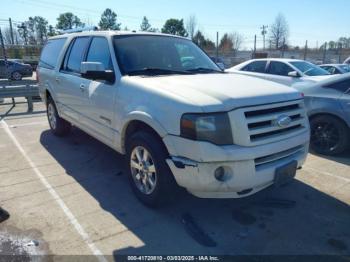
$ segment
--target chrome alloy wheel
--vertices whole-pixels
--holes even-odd
[[[141,146],[136,146],[133,150],[131,154],[130,163],[132,177],[136,186],[143,194],[150,195],[155,190],[157,183],[157,174],[153,159],[151,155],[147,150],[147,149]]]
[[[55,110],[54,105],[51,103],[49,103],[48,108],[47,115],[48,113],[48,118],[51,128],[55,130],[56,128],[56,122],[57,122]]]

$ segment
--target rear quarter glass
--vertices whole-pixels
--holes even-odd
[[[55,68],[56,65],[60,54],[65,43],[67,39],[65,38],[59,38],[55,39],[51,39],[47,42],[42,51],[41,56],[39,62],[39,67],[48,68],[46,69],[51,69]]]

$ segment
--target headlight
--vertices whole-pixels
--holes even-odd
[[[189,139],[203,141],[207,141],[219,145],[233,145],[232,133],[229,119],[227,113],[211,113],[209,114],[183,114],[181,121],[181,136]]]

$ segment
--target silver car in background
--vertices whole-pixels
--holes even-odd
[[[318,66],[311,63],[303,60],[280,58],[268,58],[264,59],[255,59],[244,62],[231,68],[225,71],[232,73],[247,75],[271,81],[290,86],[299,82],[318,82],[331,77],[330,73],[323,69]]]
[[[310,121],[311,131],[311,137],[310,148],[317,153],[328,155],[334,155],[342,153],[349,148],[350,142],[350,74],[344,74],[335,77],[315,83],[299,83],[292,86],[305,94],[305,103]]]
[[[321,68],[329,72],[329,73],[333,75],[337,74],[341,74],[350,73],[350,64],[324,64],[319,66],[321,67]]]

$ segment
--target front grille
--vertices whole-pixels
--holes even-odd
[[[294,101],[254,107],[244,109],[244,116],[247,124],[248,138],[251,145],[254,145],[271,142],[283,139],[305,130],[307,122],[303,102],[300,100]],[[277,124],[277,119],[282,116],[290,116],[291,122],[288,126],[282,127]]]

